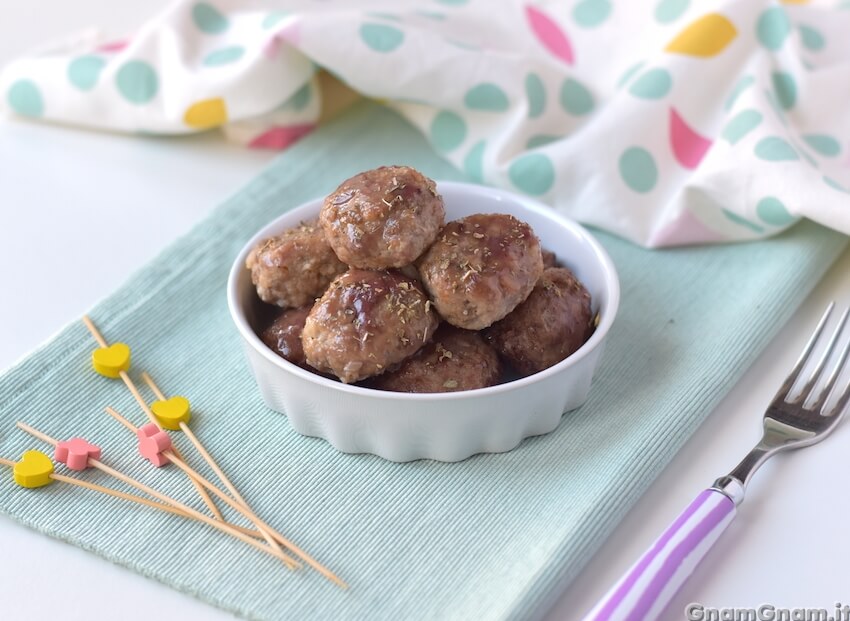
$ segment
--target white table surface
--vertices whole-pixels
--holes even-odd
[[[252,177],[274,155],[230,146],[215,133],[187,138],[158,139],[120,136],[2,119],[0,123],[0,280],[4,292],[0,309],[0,370],[12,364],[80,315]],[[688,601],[712,607],[756,607],[764,603],[792,608],[805,606],[832,609],[836,602],[850,604],[848,559],[850,555],[850,457],[850,429],[844,427],[822,445],[769,462],[753,482],[738,517],[668,610],[667,618],[681,620]],[[579,619],[699,491],[731,468],[758,438],[760,413],[796,357],[796,352],[829,299],[850,304],[850,252],[844,254],[787,326],[646,493],[553,608],[547,619]],[[85,552],[0,518],[0,619],[61,618],[65,621],[126,621],[187,619],[222,620],[234,617]],[[0,63],[50,39],[96,24],[117,36],[129,31],[163,2],[88,0],[33,0],[4,4],[0,32]],[[49,584],[50,596],[45,598],[41,581]]]

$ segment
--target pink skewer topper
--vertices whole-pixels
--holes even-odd
[[[172,449],[171,438],[154,423],[148,423],[138,428],[137,432],[137,437],[139,441],[139,453],[157,467],[161,467],[169,463],[169,459],[161,453]]]
[[[64,464],[69,468],[76,471],[84,471],[89,465],[89,459],[100,459],[101,455],[101,449],[82,438],[77,437],[69,440],[59,442],[55,448],[54,458],[59,462]]]

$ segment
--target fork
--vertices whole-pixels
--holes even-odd
[[[812,445],[822,440],[836,428],[846,410],[850,395],[850,386],[845,387],[832,408],[825,410],[850,351],[850,341],[845,345],[819,393],[814,390],[825,374],[824,369],[833,354],[847,320],[850,309],[844,311],[813,371],[805,379],[803,373],[810,361],[835,305],[833,301],[829,305],[791,372],[764,413],[762,438],[752,451],[727,475],[716,480],[712,486],[701,493],[585,617],[583,621],[651,621],[657,619],[679,589],[735,516],[737,507],[744,499],[746,488],[754,473],[767,459],[780,452]],[[798,397],[792,397],[792,390],[800,379],[806,382]],[[816,400],[809,406],[808,402],[816,396]]]

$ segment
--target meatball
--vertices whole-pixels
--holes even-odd
[[[495,385],[500,379],[501,371],[499,358],[494,349],[486,343],[479,333],[456,328],[444,323],[436,331],[432,341],[413,356],[403,361],[398,368],[378,376],[367,383],[368,387],[389,391],[427,393],[463,391]]]
[[[323,230],[315,220],[287,230],[277,236],[264,240],[251,251],[246,261],[247,268],[251,270],[252,280],[262,301],[284,308],[295,308],[310,304],[323,293],[334,277],[346,270],[347,266],[338,259],[327,242]]]
[[[307,367],[301,340],[301,335],[307,317],[313,305],[306,305],[298,308],[286,310],[280,313],[259,335],[262,341],[273,351],[285,359],[301,367]]]
[[[482,329],[503,318],[527,298],[543,271],[541,248],[537,238],[529,225],[507,214],[476,214],[447,224],[436,241],[417,264],[422,282],[442,317],[455,326],[472,330]]]
[[[302,335],[302,343],[308,364],[322,372],[331,372],[346,383],[351,383],[379,374],[411,355],[428,342],[440,321],[417,282],[397,272],[352,269],[335,280],[309,313]]]
[[[399,268],[414,261],[432,244],[444,223],[445,213],[442,197],[437,193],[435,183],[414,169],[402,166],[387,166],[361,173],[345,181],[325,199],[320,215],[320,221],[329,242],[339,258],[350,266],[367,269]]]
[[[543,262],[544,270],[548,268],[555,267],[559,267],[558,262],[555,253],[547,249],[542,249],[542,258]]]
[[[528,375],[545,369],[559,362],[580,348],[593,331],[593,318],[590,294],[567,268],[550,268],[545,271],[527,300],[521,304],[509,315],[489,328],[485,333],[485,338],[494,346],[501,356],[519,372]]]

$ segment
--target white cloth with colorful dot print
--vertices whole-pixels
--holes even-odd
[[[109,42],[83,36],[6,66],[0,78],[3,105],[15,114],[82,126],[148,134],[176,134],[221,127],[230,138],[255,148],[284,148],[313,129],[319,118],[322,94],[315,73],[322,67],[363,95],[383,101],[409,119],[445,157],[475,180],[535,195],[571,217],[651,247],[751,239],[776,234],[803,216],[850,235],[850,1],[654,0],[645,2],[516,0],[265,0],[261,2],[213,0],[206,2],[177,2],[125,40]]]

